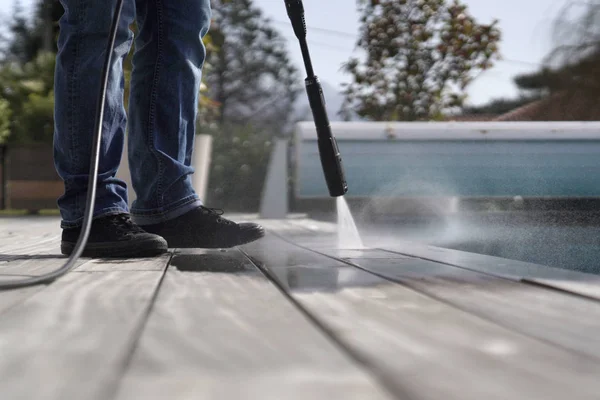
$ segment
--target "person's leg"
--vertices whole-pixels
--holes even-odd
[[[62,218],[63,237],[62,250],[66,255],[71,252],[78,237],[85,209],[92,144],[94,136],[96,106],[101,83],[101,73],[106,53],[112,19],[116,5],[116,0],[101,1],[91,0],[61,0],[65,12],[61,19],[55,73],[55,114],[54,159],[57,172],[64,181],[65,193],[57,200]],[[106,98],[95,207],[93,224],[87,254],[92,254],[95,250],[118,246],[114,242],[123,239],[119,232],[129,229],[130,224],[122,215],[128,213],[126,184],[115,177],[122,155],[126,117],[123,105],[123,94],[124,80],[122,66],[123,58],[129,51],[132,39],[129,24],[133,21],[135,12],[133,0],[126,0],[124,6],[116,39]],[[133,237],[142,240],[140,251],[165,242],[161,238],[146,234]]]
[[[139,32],[135,41],[130,101],[129,162],[136,199],[132,206],[132,216],[146,231],[158,234],[166,239],[170,247],[229,247],[257,239],[264,234],[262,228],[253,224],[235,224],[221,217],[204,206],[192,186],[191,175],[194,171],[190,164],[194,143],[199,91],[206,52],[203,40],[209,29],[211,13],[210,0],[136,0],[138,28]]]
[[[84,214],[92,144],[94,133],[95,111],[101,80],[101,73],[115,1],[98,2],[93,0],[60,0],[66,12],[59,21],[60,29],[55,74],[55,130],[54,143],[55,165],[65,185],[65,193],[58,200],[62,218],[61,227],[66,228],[80,226]],[[114,177],[122,155],[126,116],[123,104],[123,82],[122,59],[129,51],[131,35],[127,25],[132,21],[134,11],[132,2],[126,0],[116,41],[106,99],[96,202],[94,217],[114,213],[128,212],[126,184]]]
[[[211,13],[209,0],[136,0],[138,33],[135,42],[130,96],[129,162],[136,199],[132,206],[132,215],[139,224],[161,222],[178,216],[202,204],[191,185],[191,155],[193,148],[201,73],[205,57],[205,49],[202,39],[208,31]]]

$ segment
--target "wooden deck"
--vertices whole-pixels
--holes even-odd
[[[166,256],[139,260],[82,260],[74,271],[50,285],[0,293],[0,396],[1,400],[190,399],[405,399],[409,400],[552,399],[600,399],[600,276],[592,275],[409,243],[398,243],[394,248],[350,250],[335,249],[335,226],[299,218],[284,220],[262,221],[269,231],[266,239],[229,251],[175,250]],[[59,267],[66,260],[58,254],[60,233],[57,218],[0,218],[0,279],[11,279],[38,274]]]

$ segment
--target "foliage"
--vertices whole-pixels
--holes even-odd
[[[353,82],[347,85],[344,92],[346,99],[341,112],[347,117],[352,109],[360,116],[375,120],[416,120],[438,118],[445,112],[461,106],[465,98],[464,91],[473,78],[475,72],[491,68],[493,59],[497,56],[500,36],[496,20],[490,24],[480,24],[467,12],[467,7],[458,0],[357,0],[362,24],[357,46],[365,52],[365,61],[352,57],[343,69],[352,76]]]
[[[259,208],[261,194],[272,146],[272,140],[261,129],[249,124],[243,125],[225,123],[213,137],[213,153],[211,166],[209,187],[207,195],[209,203],[221,207],[238,211],[255,211]]]
[[[10,39],[3,40],[4,54],[2,58],[3,62],[16,62],[22,64],[26,63],[35,59],[40,52],[56,52],[57,40],[59,30],[58,21],[63,14],[64,10],[60,2],[55,0],[38,0],[34,6],[33,19],[29,20],[25,17],[20,1],[16,0],[14,3],[12,19],[8,24]]]
[[[2,61],[22,62],[23,63],[32,58],[29,56],[34,51],[31,49],[32,37],[31,27],[24,14],[20,1],[14,0],[12,18],[10,22],[6,23],[9,33],[8,37],[3,37],[2,43],[2,50],[3,54]]]
[[[15,120],[13,133],[11,136],[11,142],[17,142],[21,144],[44,143],[51,144],[54,130],[54,121],[53,117],[54,107],[54,97],[52,92],[46,95],[31,93],[23,104],[22,110]]]
[[[9,126],[11,132],[7,139],[12,143],[21,143],[38,142],[51,143],[53,135],[53,108],[54,104],[53,95],[54,73],[55,55],[51,53],[40,53],[35,59],[22,66],[15,64],[5,64],[0,70],[0,99],[7,103],[12,117]]]
[[[5,142],[10,133],[10,124],[12,113],[10,109],[10,105],[8,101],[0,98],[0,144]]]
[[[213,152],[208,193],[208,202],[216,206],[239,211],[256,211],[259,207],[261,194],[274,138],[289,133],[294,102],[300,91],[301,80],[287,53],[284,40],[271,26],[270,22],[250,0],[239,0],[232,2],[213,0],[213,20],[207,58],[208,65],[205,69],[207,100],[206,104],[212,112],[217,111],[215,124],[200,125],[199,132],[213,134]]]
[[[249,123],[277,134],[288,121],[299,89],[298,84],[298,75],[287,54],[284,40],[271,26],[270,22],[250,0],[240,0],[232,2],[213,0],[213,22],[211,28],[211,36],[214,47],[208,51],[207,59],[210,66],[206,71],[209,97],[219,105],[219,124],[230,123],[245,125]]]
[[[58,32],[58,22],[64,10],[58,1],[38,0],[35,6],[34,20],[30,22],[25,19],[17,1],[10,26],[11,36],[10,42],[4,44],[6,49],[0,70],[0,99],[4,99],[11,113],[10,128],[12,132],[10,140],[14,142],[27,142],[34,139],[49,142],[53,136],[48,132],[53,123],[53,111],[50,107],[53,102],[54,65]],[[215,119],[214,105],[206,95],[205,88],[199,102],[199,124],[208,124]],[[44,52],[44,12],[51,6],[51,25],[53,32],[54,45],[51,52]],[[132,67],[131,62],[134,50],[133,46],[124,63],[125,85],[124,101],[127,108],[129,97],[129,85]],[[210,47],[210,33],[205,39],[205,43]],[[137,25],[132,24],[130,28],[135,34]],[[2,115],[3,120],[9,118],[7,112]],[[37,124],[30,123],[38,120]]]
[[[524,90],[541,95],[561,91],[573,92],[582,91],[589,94],[600,93],[600,0],[592,0],[583,2],[571,0],[560,11],[557,18],[554,22],[553,38],[555,45],[544,61],[543,67],[538,72],[520,75],[515,78],[515,82],[518,87]]]

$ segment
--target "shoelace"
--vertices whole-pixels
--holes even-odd
[[[120,230],[126,232],[142,232],[142,229],[134,223],[129,215],[123,214],[119,214],[121,215],[116,215],[110,220],[111,224]]]
[[[235,224],[233,222],[221,217],[220,216],[224,214],[224,210],[216,208],[210,208],[202,206],[201,207],[201,211],[205,214],[217,216],[216,221],[218,223],[223,223],[229,225]]]

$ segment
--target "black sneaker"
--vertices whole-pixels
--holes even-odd
[[[158,255],[168,251],[167,241],[159,236],[146,232],[133,222],[128,214],[120,214],[103,217],[93,220],[87,244],[82,254],[83,257],[102,258],[108,258],[117,257],[121,258],[138,257],[149,257]],[[62,235],[61,252],[65,255],[70,255],[74,249],[80,234],[81,228],[64,229]]]
[[[201,206],[183,215],[168,221],[156,224],[142,226],[144,230],[161,236],[166,239],[170,248],[229,248],[251,242],[262,238],[265,233],[263,226],[252,223],[236,223],[222,217],[223,210],[208,208]]]

